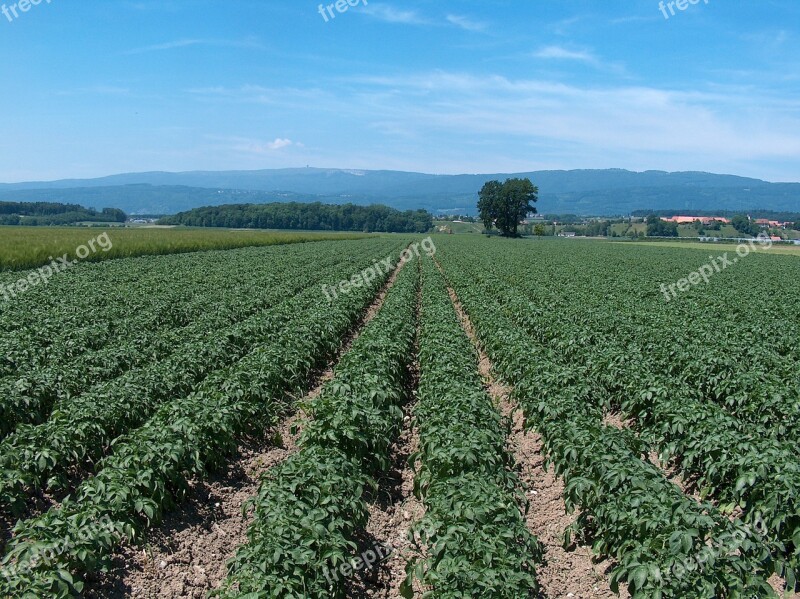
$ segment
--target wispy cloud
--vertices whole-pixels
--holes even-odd
[[[300,145],[288,139],[277,138],[272,142],[266,143],[266,147],[272,150],[277,150],[294,145]]]
[[[609,62],[602,60],[589,50],[581,49],[572,49],[557,45],[552,45],[544,47],[533,53],[533,57],[545,60],[570,61],[587,65],[598,70],[613,73],[624,78],[628,76],[624,65],[617,63]]]
[[[273,154],[282,150],[293,147],[298,148],[305,148],[304,144],[288,139],[279,137],[272,141],[266,141],[244,137],[218,136],[209,135],[205,137],[214,143],[218,151],[224,152],[231,151],[236,153],[252,155],[262,155]]]
[[[131,49],[125,53],[129,55],[171,50],[196,46],[229,47],[234,48],[264,49],[263,43],[254,38],[247,38],[240,40],[208,39],[182,39]]]
[[[570,50],[563,47],[554,45],[545,47],[536,52],[534,56],[538,58],[549,59],[570,60],[584,62],[596,65],[599,64],[598,59],[592,54],[586,51],[580,51]]]
[[[424,18],[415,11],[411,10],[398,9],[392,6],[385,4],[379,4],[375,5],[367,5],[361,12],[384,22],[417,25],[427,25],[432,23]]]
[[[467,17],[453,14],[449,14],[446,18],[448,22],[461,28],[470,31],[482,31],[486,29],[486,24],[481,22],[474,21]]]
[[[435,72],[415,75],[361,79],[361,84],[376,93],[375,88],[383,88],[392,98],[392,112],[380,110],[381,104],[373,103],[350,106],[363,118],[380,124],[380,131],[389,132],[394,128],[422,140],[449,134],[488,141],[505,139],[509,136],[547,150],[548,155],[574,154],[596,164],[600,160],[644,168],[686,169],[692,164],[723,172],[760,160],[789,160],[800,152],[800,124],[795,107],[784,105],[781,99],[758,94],[754,97],[744,98],[724,92],[704,92],[652,87],[571,85],[540,79],[511,79],[501,76],[477,76],[463,73]],[[412,114],[412,122],[392,114]],[[741,138],[749,139],[749,144],[736,143]]]

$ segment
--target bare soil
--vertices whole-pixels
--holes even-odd
[[[238,458],[225,473],[205,481],[195,481],[192,496],[178,511],[168,515],[160,527],[151,532],[144,547],[126,545],[114,559],[114,568],[110,574],[87,588],[84,595],[91,598],[145,597],[150,598],[202,598],[221,583],[227,573],[225,562],[233,556],[237,547],[246,541],[246,532],[252,517],[243,513],[243,504],[257,493],[261,475],[296,451],[296,435],[291,432],[300,417],[294,416],[285,421],[277,431],[282,442],[278,444],[251,441],[240,446]]]
[[[410,537],[411,525],[423,517],[425,512],[424,505],[413,495],[414,479],[414,470],[408,463],[408,458],[418,447],[419,437],[411,416],[411,405],[406,410],[406,425],[392,450],[392,469],[380,483],[379,494],[369,506],[370,517],[360,545],[363,551],[380,547],[392,548],[388,556],[372,570],[362,570],[350,582],[347,592],[347,597],[362,598],[399,599],[401,585],[406,577],[406,566],[409,561],[420,556]]]
[[[369,507],[370,517],[360,543],[364,551],[381,547],[390,548],[392,552],[373,569],[360,571],[347,588],[347,596],[354,598],[367,597],[385,599],[400,599],[400,587],[406,577],[406,565],[413,559],[421,556],[410,536],[411,525],[424,517],[425,508],[413,494],[415,470],[419,463],[409,464],[409,457],[419,448],[419,433],[414,425],[413,410],[416,402],[412,399],[404,408],[404,425],[398,438],[391,447],[391,469],[379,482],[379,490]],[[415,359],[411,366],[409,374],[409,397],[413,397],[419,382],[419,363]],[[418,292],[416,312],[418,322],[421,299]],[[414,356],[418,354],[415,347]]]

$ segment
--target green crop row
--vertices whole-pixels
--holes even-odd
[[[23,426],[0,445],[0,506],[10,506],[14,513],[20,513],[30,492],[43,487],[53,491],[60,489],[66,482],[66,474],[87,464],[92,464],[102,457],[116,437],[142,424],[166,401],[189,394],[208,375],[231,364],[262,344],[269,344],[275,334],[301,320],[304,312],[320,302],[320,288],[315,284],[324,276],[326,263],[323,259],[319,264],[287,277],[283,285],[271,288],[268,293],[278,304],[270,310],[252,316],[240,323],[213,333],[213,337],[201,330],[197,337],[189,339],[173,354],[164,360],[126,374],[119,378],[96,387],[90,392],[60,403],[57,409],[45,423],[35,426]],[[365,259],[374,253],[363,247]],[[295,297],[291,296],[302,289],[306,290]]]
[[[503,377],[516,386],[515,396],[524,408],[529,426],[535,426],[543,436],[550,461],[565,481],[567,506],[583,510],[571,532],[593,542],[595,553],[616,558],[611,584],[626,582],[634,597],[738,597],[769,596],[772,592],[765,579],[773,570],[768,548],[755,530],[737,521],[732,522],[709,503],[696,503],[641,457],[647,448],[630,433],[601,425],[603,404],[609,399],[590,360],[572,362],[564,358],[579,353],[586,340],[579,335],[555,349],[515,319],[521,306],[510,295],[488,284],[476,284],[477,274],[468,267],[471,256],[452,257],[444,250],[442,259],[449,276],[475,324],[481,341]],[[533,303],[524,315],[545,313],[544,307]],[[613,362],[602,363],[613,368],[605,374],[614,379]],[[485,290],[491,287],[495,295],[489,297]]]
[[[619,339],[596,334],[603,326],[592,316],[585,316],[580,326],[553,326],[553,322],[564,323],[529,299],[538,291],[529,283],[520,281],[512,287],[489,272],[481,272],[472,283],[501,297],[499,310],[550,351],[558,363],[569,366],[580,364],[588,367],[582,376],[593,384],[595,404],[608,408],[619,408],[636,419],[635,426],[649,442],[685,476],[691,478],[704,496],[716,499],[727,513],[740,507],[743,521],[752,528],[760,528],[771,551],[777,573],[784,577],[788,588],[796,588],[800,556],[800,451],[795,443],[755,422],[736,418],[719,403],[703,398],[689,382],[677,375],[678,369],[664,371],[660,361],[654,361],[650,353],[641,351],[632,338]],[[787,397],[782,404],[792,406]],[[765,402],[765,412],[773,404]]]
[[[364,489],[377,486],[372,476],[388,469],[389,447],[403,423],[402,405],[407,398],[409,369],[416,329],[415,313],[418,276],[415,264],[403,267],[377,316],[367,326],[335,368],[333,380],[324,387],[320,396],[309,405],[310,419],[300,439],[300,451],[267,474],[253,503],[256,517],[248,532],[249,543],[241,547],[229,566],[230,574],[217,596],[287,599],[345,597],[345,574],[352,572],[356,548],[355,533],[366,525],[368,514]]]
[[[285,246],[165,257],[150,257],[96,264],[80,264],[19,296],[11,302],[0,302],[0,373],[6,379],[25,378],[30,370],[55,365],[66,368],[74,358],[117,343],[121,337],[129,337],[145,330],[183,326],[193,321],[199,309],[216,310],[222,302],[215,300],[221,290],[233,293],[239,290],[246,299],[255,284],[270,284],[272,266],[300,269],[326,247],[332,255],[330,244],[310,244],[289,248]]]
[[[580,349],[584,344],[617,345],[638,356],[645,356],[657,371],[666,375],[695,399],[715,402],[738,419],[764,427],[768,435],[800,445],[800,388],[795,384],[800,374],[800,324],[792,310],[799,291],[800,262],[790,257],[753,255],[681,297],[667,302],[659,290],[660,282],[678,279],[693,265],[709,257],[700,251],[621,246],[603,243],[570,244],[531,243],[523,244],[472,243],[448,238],[442,247],[470,256],[475,274],[490,273],[513,291],[499,293],[505,297],[528,300],[537,313],[537,334],[558,337]]]
[[[424,261],[419,347],[420,379],[415,417],[420,434],[420,448],[417,456],[422,462],[415,480],[415,491],[425,505],[426,515],[414,525],[412,533],[419,546],[422,557],[408,565],[408,577],[403,587],[404,596],[411,597],[415,578],[427,589],[423,596],[441,598],[486,597],[515,599],[539,596],[535,570],[542,557],[538,541],[526,528],[523,516],[528,504],[519,488],[519,481],[513,470],[513,460],[505,446],[509,430],[482,384],[475,350],[462,328],[441,277],[430,258]]]
[[[46,420],[52,408],[63,399],[71,400],[94,387],[102,394],[114,393],[100,384],[127,373],[129,380],[147,374],[135,372],[154,362],[167,359],[181,348],[207,339],[209,331],[219,331],[268,308],[283,298],[298,292],[308,285],[308,278],[291,279],[292,285],[285,286],[288,274],[298,270],[299,262],[292,260],[278,262],[272,270],[248,283],[231,286],[219,281],[217,287],[199,300],[192,298],[167,324],[158,315],[158,310],[168,309],[169,305],[156,305],[156,312],[144,311],[131,315],[123,324],[126,334],[113,343],[95,351],[89,350],[66,363],[54,356],[46,366],[0,380],[0,440],[12,432],[19,423],[36,424]],[[178,293],[165,295],[164,302],[174,303],[180,295],[189,295],[203,273],[199,272],[197,278],[190,279],[190,287],[181,287]],[[332,256],[314,265],[314,269],[323,269],[336,261]]]
[[[110,555],[123,537],[135,539],[189,492],[188,479],[204,475],[208,469],[219,468],[235,450],[237,439],[246,431],[262,431],[286,412],[293,396],[306,390],[312,370],[334,355],[346,334],[366,308],[381,282],[375,281],[330,304],[317,303],[298,316],[291,326],[276,332],[270,343],[261,346],[231,367],[210,375],[195,393],[163,405],[142,427],[114,442],[114,452],[100,464],[98,475],[83,482],[72,496],[42,515],[17,524],[0,569],[0,595],[28,598],[73,596],[82,592],[82,576],[105,566]],[[352,274],[353,263],[347,263],[327,273],[335,279]],[[366,266],[369,259],[362,257],[357,265]]]
[[[639,354],[628,344],[606,343],[602,345],[584,344],[572,352],[571,360],[590,365],[592,370],[586,374],[606,395],[605,405],[617,407],[636,419],[636,426],[661,453],[663,458],[671,458],[684,475],[692,476],[704,496],[716,498],[730,512],[736,505],[742,509],[742,519],[750,526],[763,526],[776,563],[776,571],[785,577],[789,588],[795,588],[800,559],[800,468],[797,445],[771,436],[756,424],[737,419],[715,402],[704,401],[688,392],[692,388],[682,380],[663,375],[647,356]],[[519,305],[507,311],[529,331],[539,329],[540,318],[527,322]],[[561,336],[549,338],[549,343],[563,346],[570,339]]]
[[[342,240],[363,238],[364,234],[315,231],[298,232],[289,231],[243,230],[191,228],[108,227],[107,231],[113,242],[113,248],[107,252],[99,252],[90,256],[88,260],[97,261],[124,259],[141,256],[193,253],[248,247],[299,244],[329,240]],[[48,257],[69,253],[72,258],[75,249],[104,229],[81,227],[52,227],[2,226],[0,240],[0,279],[12,280],[17,273],[4,271],[32,268],[49,262]]]

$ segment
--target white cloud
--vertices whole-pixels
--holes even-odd
[[[263,44],[253,37],[240,40],[208,39],[183,39],[132,49],[125,53],[130,55],[169,50],[197,46],[228,47],[237,48],[264,49]]]
[[[277,150],[294,145],[295,144],[291,140],[287,139],[276,138],[274,141],[267,144],[267,147],[272,150]]]
[[[467,17],[452,14],[448,14],[446,18],[448,22],[469,31],[482,31],[486,28],[486,24],[472,20]]]
[[[541,49],[533,55],[538,58],[549,59],[574,60],[594,64],[600,63],[596,57],[587,51],[573,51],[560,46],[548,46]]]
[[[205,137],[214,144],[215,151],[223,154],[229,152],[254,156],[273,155],[277,154],[282,150],[292,147],[297,148],[305,148],[304,144],[284,138],[277,138],[273,141],[266,141],[244,137],[208,135]]]
[[[384,22],[417,25],[426,25],[431,23],[419,15],[416,11],[397,9],[389,5],[383,4],[377,5],[368,5],[362,9],[362,12]]]
[[[709,86],[703,91],[616,84],[570,84],[545,78],[510,78],[498,74],[482,76],[459,72],[435,71],[398,75],[351,77],[326,81],[323,89],[266,88],[256,85],[195,91],[197,100],[227,103],[266,103],[272,110],[313,114],[316,121],[305,134],[321,135],[308,155],[311,162],[328,162],[341,154],[343,132],[352,133],[357,142],[345,142],[350,164],[373,168],[399,167],[438,172],[536,170],[532,168],[602,168],[615,166],[634,169],[705,170],[788,180],[800,153],[800,121],[797,103],[752,87],[745,94],[738,90]],[[299,144],[286,145],[281,137],[270,142],[242,140],[224,146],[246,156],[292,157]],[[313,127],[325,122],[337,123],[322,133]],[[773,172],[760,170],[771,162]]]

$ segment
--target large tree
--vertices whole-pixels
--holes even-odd
[[[750,220],[747,216],[739,214],[732,217],[731,224],[736,230],[738,232],[743,235],[749,235],[755,237],[760,233],[760,227],[755,223]]]
[[[501,183],[497,181],[487,181],[479,193],[478,210],[485,227],[488,231],[495,227],[505,236],[516,236],[520,222],[526,218],[528,214],[536,213],[536,209],[533,205],[538,199],[538,188],[528,179],[513,178]]]

